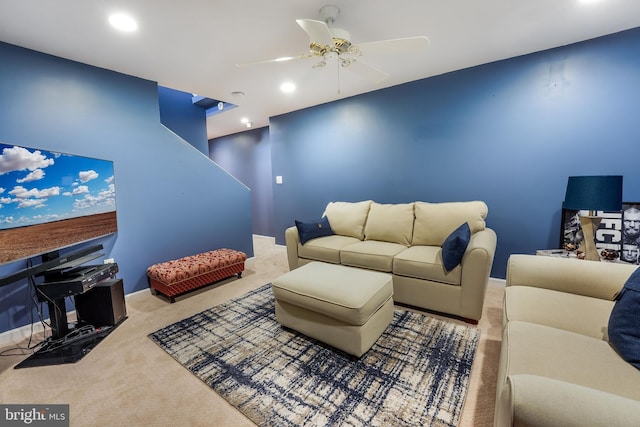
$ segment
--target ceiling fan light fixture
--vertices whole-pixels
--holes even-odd
[[[341,9],[334,5],[324,5],[319,11],[322,20],[300,18],[295,21],[309,37],[309,52],[301,55],[256,62],[254,64],[279,62],[290,59],[316,59],[310,66],[315,69],[335,65],[338,72],[338,86],[340,86],[340,68],[347,68],[353,73],[370,80],[373,84],[378,85],[390,75],[365,61],[359,59],[371,56],[393,54],[406,54],[419,55],[424,54],[430,43],[428,37],[420,36],[381,40],[366,43],[352,44],[350,32],[332,26]],[[279,88],[284,92],[291,92],[295,91],[295,86],[283,83]]]
[[[336,59],[339,58],[339,53],[334,51],[327,51],[323,56],[325,60],[327,60],[331,61]]]
[[[339,38],[334,38],[334,42],[335,50],[336,51],[340,54],[347,53],[349,52],[352,46],[351,42],[347,39]]]
[[[345,41],[349,43],[350,44],[349,40],[351,40],[351,36],[349,32],[345,30],[338,28],[334,27],[330,27],[329,30],[334,40],[337,39]]]
[[[318,43],[312,42],[310,45],[310,51],[311,51],[313,55],[319,56],[323,56],[325,53],[331,49],[331,47],[326,45],[322,45]]]
[[[358,46],[350,46],[348,52],[350,54],[356,56],[362,56],[362,52],[359,48]]]
[[[339,62],[342,68],[347,67],[356,61],[354,60],[356,59],[343,57],[339,57]]]

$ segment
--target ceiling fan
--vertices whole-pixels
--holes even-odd
[[[425,52],[430,43],[428,37],[422,36],[384,40],[358,44],[352,44],[350,34],[345,30],[331,26],[341,10],[335,5],[325,5],[319,11],[322,21],[309,19],[296,19],[297,24],[308,34],[310,41],[310,49],[308,53],[296,56],[284,57],[247,64],[238,64],[238,66],[287,61],[302,59],[319,59],[311,68],[318,68],[325,67],[330,61],[336,61],[342,68],[346,68],[375,83],[382,83],[389,75],[385,72],[373,66],[362,61],[361,58],[371,55],[388,54],[417,54]]]

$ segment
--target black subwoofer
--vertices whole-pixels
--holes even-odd
[[[126,318],[126,309],[123,283],[122,279],[112,279],[102,281],[87,292],[75,296],[75,300],[76,312],[78,319],[96,327],[107,326],[114,326],[118,324]]]

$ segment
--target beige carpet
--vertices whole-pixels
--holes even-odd
[[[44,404],[70,404],[71,426],[167,426],[171,425],[192,426],[254,426],[251,422],[197,378],[182,367],[146,336],[151,332],[264,285],[288,270],[284,247],[275,246],[272,238],[255,236],[254,241],[255,258],[248,261],[246,270],[242,279],[230,279],[202,290],[180,297],[172,304],[145,291],[127,297],[128,319],[83,359],[75,364],[19,369],[12,368],[26,356],[0,357],[0,403]],[[481,330],[481,337],[472,372],[469,390],[462,416],[461,426],[492,426],[493,420],[495,385],[501,333],[502,300],[505,286],[502,281],[490,280],[483,316],[478,326]]]

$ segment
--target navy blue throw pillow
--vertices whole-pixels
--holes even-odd
[[[465,252],[471,237],[470,228],[467,222],[465,222],[450,234],[442,245],[442,253],[443,263],[446,270],[448,272],[455,268],[460,263]]]
[[[609,343],[620,355],[623,359],[640,370],[640,268],[633,272],[616,298],[616,302],[610,316],[608,325]]]
[[[322,218],[314,220],[302,222],[295,219],[295,224],[297,228],[301,243],[304,245],[306,242],[312,239],[325,236],[333,235],[334,233],[329,223],[328,218],[322,216]]]

